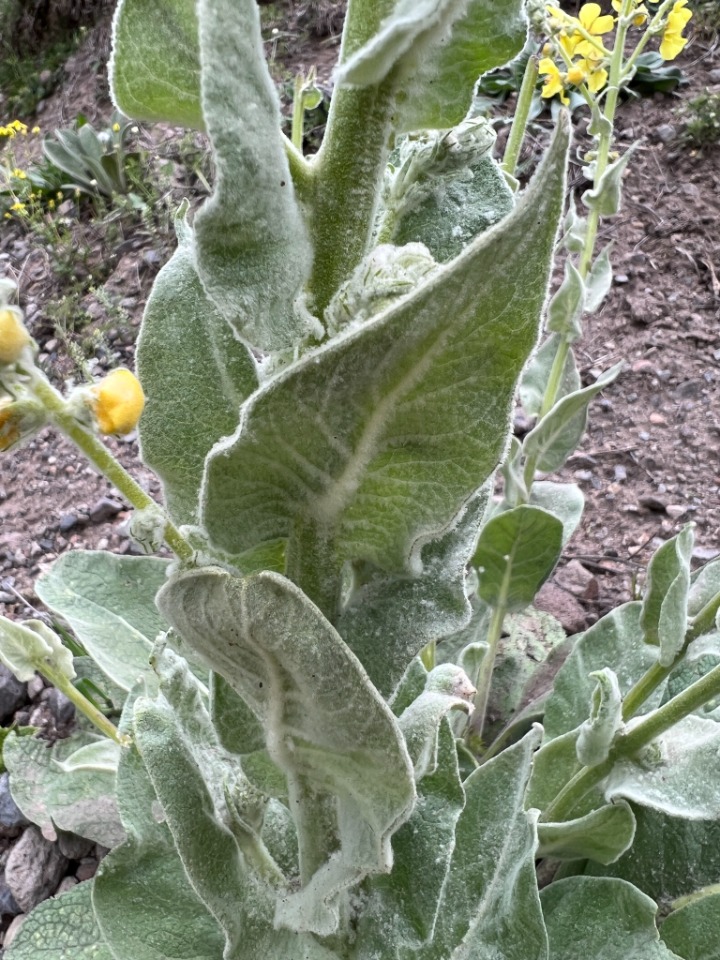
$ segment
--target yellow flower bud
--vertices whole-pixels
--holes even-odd
[[[22,321],[22,315],[17,308],[6,306],[0,310],[0,364],[11,364],[18,360],[23,350],[30,342],[30,336]]]
[[[142,388],[136,377],[128,369],[120,368],[111,372],[102,380],[91,388],[93,412],[100,430],[103,434],[127,434],[136,427],[144,407],[145,400]]]

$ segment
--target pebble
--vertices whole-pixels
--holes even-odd
[[[56,889],[67,867],[67,861],[56,845],[45,839],[37,827],[33,825],[25,830],[20,839],[11,851],[7,861],[5,873],[6,882],[18,905],[23,912],[28,912],[52,894]]]
[[[89,855],[94,846],[94,842],[70,832],[64,831],[57,829],[58,840],[58,844],[62,854],[70,860],[80,861]]]
[[[28,697],[28,688],[26,683],[21,683],[4,664],[0,664],[0,723],[3,723],[25,703]],[[14,596],[10,602],[14,602]]]
[[[32,701],[36,699],[41,693],[44,690],[45,686],[43,679],[40,675],[37,674],[28,682],[27,687],[28,699]]]
[[[0,836],[11,838],[17,836],[29,823],[15,802],[10,791],[9,774],[5,771],[0,777]]]
[[[686,513],[688,508],[686,506],[679,504],[668,504],[665,509],[668,516],[674,519],[678,519]]]
[[[79,883],[76,878],[72,876],[66,876],[61,882],[56,892],[58,896],[70,890]]]
[[[599,586],[597,578],[577,560],[573,559],[564,567],[558,569],[555,574],[554,581],[558,586],[579,598],[589,600],[597,599],[599,595]]]
[[[587,626],[588,622],[586,612],[577,600],[553,582],[546,582],[537,595],[533,603],[536,608],[549,613],[559,620],[566,632],[570,635],[583,631]]]
[[[664,143],[667,143],[671,141],[676,137],[677,133],[676,127],[673,125],[665,122],[657,127],[654,132],[657,139]]]
[[[74,876],[81,882],[91,879],[96,873],[98,865],[98,861],[93,857],[86,857],[81,859]]]
[[[26,914],[22,913],[14,917],[4,934],[3,946],[6,950],[13,941],[17,935],[26,918]]]
[[[117,515],[123,508],[123,504],[116,500],[108,497],[103,497],[96,502],[89,512],[89,519],[94,524],[99,524],[111,519]]]
[[[0,916],[8,916],[15,917],[23,912],[18,905],[10,889],[5,880],[4,876],[0,874]]]
[[[62,532],[67,532],[75,527],[79,522],[76,514],[70,513],[61,515],[58,525],[58,529]]]
[[[75,714],[75,707],[66,695],[55,688],[51,687],[44,690],[41,695],[41,700],[45,702],[52,713],[56,721],[58,726],[64,726],[71,722]]]

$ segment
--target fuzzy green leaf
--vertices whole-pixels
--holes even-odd
[[[642,641],[640,625],[641,603],[633,602],[621,606],[604,617],[580,636],[572,652],[556,676],[553,692],[547,703],[544,724],[546,738],[553,738],[576,728],[587,718],[595,685],[589,674],[609,666],[618,676],[621,692],[624,696],[632,686],[656,661],[655,652]],[[658,705],[662,692],[660,688],[644,705],[640,712],[647,712]]]
[[[139,120],[161,121],[202,130],[204,126],[200,101],[200,73],[197,14],[194,0],[119,0],[114,20],[112,57],[110,63],[110,82],[113,99],[120,112]]]
[[[579,525],[583,513],[585,501],[583,493],[577,484],[559,483],[548,481],[537,481],[532,486],[529,503],[533,506],[537,506],[552,514],[560,520],[563,525],[562,544],[563,550]]]
[[[512,611],[520,610],[529,605],[556,565],[562,550],[562,523],[553,515],[537,507],[522,505],[494,517],[484,526],[472,562],[478,570],[479,580],[478,592],[481,599],[489,605]]]
[[[421,554],[422,572],[419,577],[389,576],[376,572],[365,585],[356,591],[337,622],[338,632],[361,662],[373,683],[384,696],[390,697],[412,658],[427,645],[457,632],[468,623],[472,612],[466,594],[466,568],[474,550],[490,490],[482,488],[470,501],[443,537],[424,546]]]
[[[555,960],[575,960],[579,957],[607,960],[678,960],[661,941],[655,924],[656,904],[630,884],[616,879],[572,877],[552,884],[540,892],[541,900],[550,943],[550,956]]]
[[[596,312],[600,307],[611,288],[613,275],[610,260],[610,254],[612,247],[612,243],[606,245],[594,262],[586,281],[585,312],[589,314]]]
[[[192,524],[198,522],[199,492],[206,456],[216,440],[236,429],[241,404],[257,386],[255,364],[247,348],[237,340],[228,324],[205,294],[195,268],[192,231],[182,217],[183,210],[177,219],[178,249],[159,273],[147,303],[137,349],[137,368],[146,396],[146,405],[140,424],[141,453],[144,461],[162,480],[167,510],[176,524]]]
[[[720,820],[720,796],[717,785],[720,780],[720,726],[716,721],[691,715],[685,718],[655,740],[636,757],[618,761],[602,787],[607,801],[620,797],[646,807],[651,807],[673,817],[682,817],[686,819]]]
[[[529,416],[538,417],[541,410],[545,391],[556,354],[562,339],[561,334],[550,334],[544,341],[525,369],[519,387],[520,400],[525,411]],[[558,390],[558,397],[561,398],[580,390],[581,382],[573,351],[570,349],[567,354]]]
[[[475,86],[482,74],[508,62],[520,53],[526,38],[526,27],[523,6],[515,0],[504,0],[500,3],[480,0],[459,3],[403,0],[365,47],[356,52],[341,68],[340,81],[361,85],[378,83],[399,60],[399,89],[403,92],[399,122],[400,130],[446,129],[459,124],[469,111]]]
[[[242,580],[218,570],[209,569],[180,575],[163,588],[157,602],[179,632],[216,671],[221,673],[266,725],[268,754],[287,777],[291,805],[298,827],[301,855],[313,849],[314,871],[302,889],[278,902],[278,922],[293,929],[331,933],[337,923],[337,896],[341,890],[371,873],[389,871],[392,861],[390,838],[411,811],[415,796],[411,765],[396,720],[338,634],[297,587],[277,574],[261,573]],[[327,808],[331,826],[317,812],[320,805]]]
[[[692,894],[699,888],[716,882],[720,876],[720,821],[690,820],[665,815],[656,810],[632,805],[637,823],[636,837],[632,848],[615,863],[605,867],[590,862],[585,866],[584,873],[616,876],[631,882],[655,900],[669,901],[677,897]]]
[[[190,960],[217,960],[222,954],[224,941],[219,928],[191,887],[166,822],[166,818],[135,745],[123,752],[118,772],[118,801],[128,839],[103,859],[96,877],[93,903],[99,924],[116,957],[131,957],[135,960]]]
[[[661,930],[661,936],[666,945],[685,960],[720,960],[720,939],[717,934],[720,927],[720,893],[715,886],[712,893],[700,894],[686,905],[672,912],[663,923]]]
[[[535,817],[523,810],[523,798],[539,733],[535,731],[476,770],[465,782],[466,803],[457,824],[455,844],[448,877],[444,887],[432,942],[412,953],[419,960],[485,960],[491,956],[507,960],[547,960],[547,940],[541,914],[534,865],[536,846]]]
[[[51,610],[67,621],[85,648],[105,674],[122,689],[129,690],[141,675],[152,684],[155,678],[148,664],[155,638],[168,627],[155,608],[155,595],[165,581],[168,561],[144,557],[120,557],[104,551],[71,551],[61,556],[36,584],[37,594]]]
[[[582,316],[584,311],[585,295],[585,284],[581,275],[569,258],[565,262],[565,272],[563,282],[550,301],[548,308],[547,331],[560,334],[567,342],[574,342],[582,336]]]
[[[255,0],[199,0],[203,116],[213,148],[216,170],[216,190],[195,216],[196,266],[205,290],[242,340],[264,351],[293,347],[308,332],[293,304],[310,272],[312,252],[304,222],[294,195],[294,187],[280,133],[280,110],[277,92],[264,59],[258,7]]]
[[[538,857],[548,857],[565,860],[590,859],[604,865],[614,862],[631,847],[635,835],[636,823],[632,810],[626,802],[620,801],[594,810],[582,817],[560,823],[540,823],[538,827],[539,844]]]
[[[414,179],[411,187],[399,201],[399,208],[393,211],[393,230],[388,240],[399,246],[413,242],[424,243],[438,262],[445,263],[461,253],[470,242],[509,213],[513,206],[513,195],[499,167],[489,154],[492,144],[485,150],[479,149],[477,158],[468,156],[460,169],[435,170],[429,165],[426,176]],[[471,139],[474,135],[470,121],[465,127],[471,127],[464,136]],[[438,140],[449,139],[451,135],[447,131],[442,135],[435,135]],[[457,138],[462,136],[461,127],[452,132]]]
[[[576,749],[579,761],[584,766],[595,766],[604,762],[608,757],[612,743],[622,727],[622,700],[617,677],[613,671],[607,668],[589,674],[589,678],[597,681],[591,700],[590,717],[580,726]]]
[[[621,371],[623,364],[619,363],[599,376],[594,384],[564,397],[545,415],[525,438],[523,445],[525,457],[535,459],[536,468],[544,472],[551,472],[561,468],[570,454],[576,449],[586,427],[589,405],[598,393],[615,380]]]
[[[12,791],[14,799],[27,818],[37,824],[46,836],[54,837],[56,828],[80,835],[108,847],[114,846],[124,839],[124,831],[120,821],[115,799],[115,770],[83,768],[68,770],[63,767],[81,748],[94,747],[108,743],[105,739],[83,731],[76,731],[69,738],[57,741],[49,750],[46,741],[29,737],[9,736],[3,744],[3,757],[11,776]]]
[[[28,620],[20,624],[0,616],[0,660],[22,683],[32,679],[36,671],[43,672],[43,666],[62,674],[68,681],[75,677],[72,654],[63,644],[59,636],[44,623],[38,620]]]
[[[634,144],[623,155],[608,166],[602,174],[596,187],[583,193],[582,198],[583,203],[590,209],[596,209],[599,215],[603,217],[614,216],[619,212],[621,204],[622,178],[625,169],[638,144]]]
[[[641,625],[646,643],[659,646],[658,660],[662,666],[669,667],[683,646],[688,623],[688,602],[690,586],[690,563],[694,542],[693,527],[688,524],[680,533],[661,546],[652,557],[648,566],[646,587],[641,616]]]
[[[393,838],[394,862],[392,875],[369,878],[365,885],[367,900],[359,922],[355,960],[399,956],[401,950],[416,949],[432,936],[440,904],[441,892],[455,844],[455,828],[466,799],[460,779],[455,741],[448,722],[444,719],[439,726],[437,767],[434,772],[424,777],[418,785],[418,798],[413,814]]]
[[[93,881],[81,883],[62,895],[39,904],[26,919],[12,943],[3,953],[4,960],[115,960],[97,925],[92,906],[92,895]],[[138,956],[133,960],[142,960]]]
[[[347,331],[293,365],[255,393],[244,406],[238,432],[210,453],[204,487],[203,519],[213,544],[237,554],[261,541],[291,536],[294,527],[307,525],[331,542],[338,561],[365,559],[387,571],[418,573],[419,548],[448,526],[470,496],[481,486],[502,457],[517,377],[535,343],[563,187],[568,124],[563,120],[543,166],[510,215],[478,239],[451,263],[441,267],[412,294],[356,330]]]

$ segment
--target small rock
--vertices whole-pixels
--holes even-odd
[[[578,480],[584,482],[589,482],[593,480],[593,475],[591,471],[587,470],[575,470],[574,473],[574,477]]]
[[[27,684],[27,692],[29,701],[35,700],[42,692],[46,688],[43,679],[40,675],[36,674]]]
[[[714,68],[710,70],[708,75],[710,82],[714,84],[716,83],[720,83],[720,68]]]
[[[68,513],[61,516],[58,525],[58,529],[62,532],[67,532],[75,527],[78,523],[78,518],[76,514],[72,513]]]
[[[54,893],[67,867],[67,861],[56,845],[45,839],[37,827],[33,825],[27,828],[9,855],[5,872],[7,884],[20,908],[25,912],[29,912],[38,904]]]
[[[692,554],[693,559],[705,562],[708,561],[713,560],[720,556],[720,549],[713,547],[703,547],[698,545],[694,547]]]
[[[24,827],[28,826],[29,822],[15,802],[10,791],[9,774],[5,771],[0,777],[0,835],[9,838],[18,836]]]
[[[664,143],[668,143],[676,137],[677,131],[674,125],[667,123],[658,125],[654,132],[654,138]]]
[[[666,512],[670,518],[674,519],[678,519],[684,515],[687,511],[687,507],[683,505],[679,504],[668,504],[665,509]]]
[[[552,614],[558,620],[569,635],[581,632],[587,627],[587,617],[583,608],[577,600],[555,584],[547,581],[543,586],[534,600],[534,606],[538,609]]]
[[[67,876],[63,878],[55,894],[58,896],[70,890],[79,883],[76,878],[72,876]]]
[[[625,467],[621,465],[616,465],[614,469],[615,480],[619,482],[624,482],[627,478],[627,472]]]
[[[111,519],[117,515],[123,508],[122,504],[116,500],[108,497],[103,497],[94,504],[89,513],[89,519],[94,524],[99,524]]]
[[[91,879],[96,873],[98,865],[98,862],[95,858],[87,857],[81,860],[75,873],[77,880],[81,882]]]
[[[22,913],[14,917],[5,933],[3,941],[3,946],[6,951],[17,935],[26,918],[26,914]]]
[[[614,275],[614,280],[615,284],[620,285],[626,285],[629,281],[629,276],[623,273],[619,273]]]
[[[553,579],[558,586],[579,598],[589,600],[595,600],[599,595],[599,586],[596,577],[577,560],[573,559],[564,567],[557,570]]]
[[[70,832],[57,829],[58,840],[58,844],[62,854],[70,860],[80,861],[89,855],[94,846],[93,842]]]
[[[8,916],[15,917],[23,912],[18,905],[2,874],[0,874],[0,916]]]
[[[0,663],[0,723],[3,723],[25,703],[28,697],[27,683],[21,683],[4,665]]]
[[[69,698],[53,687],[44,690],[41,699],[45,702],[52,713],[58,726],[64,726],[71,722],[75,714],[75,708]]]
[[[650,434],[646,431],[641,431],[638,435],[640,440],[644,442],[648,442],[650,439]]]
[[[651,424],[658,425],[667,425],[667,421],[665,417],[661,414],[657,412],[652,412],[649,416],[649,420]]]

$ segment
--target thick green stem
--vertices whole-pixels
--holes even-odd
[[[606,761],[597,766],[583,768],[569,781],[543,813],[541,820],[556,822],[568,819],[577,804],[589,791],[606,777],[618,761],[633,757],[644,747],[703,705],[720,694],[720,665],[701,678],[663,706],[643,719],[629,732],[618,737]]]
[[[716,615],[720,609],[720,592],[710,599],[694,618],[687,631],[682,648],[669,666],[665,667],[656,662],[637,682],[623,699],[623,720],[626,721],[635,715],[639,709],[659,686],[685,657],[690,644],[696,639],[714,628]]]
[[[38,666],[38,671],[55,687],[68,698],[81,713],[105,736],[122,746],[126,746],[130,742],[128,737],[119,733],[118,729],[112,723],[97,707],[80,692],[62,672],[44,664]]]
[[[379,86],[360,89],[340,87],[333,98],[325,139],[314,164],[315,184],[311,224],[314,258],[309,287],[316,311],[322,315],[334,293],[360,262],[367,251],[373,227],[379,190],[391,145],[395,82],[391,76]]]
[[[337,620],[340,600],[342,566],[338,559],[331,540],[326,539],[312,520],[299,518],[296,522],[286,550],[286,574],[315,604],[332,624]]]
[[[30,371],[32,391],[48,412],[53,422],[85,455],[136,509],[161,509],[137,483],[96,436],[91,431],[80,424],[61,394],[54,389],[41,372],[34,368]],[[193,549],[171,522],[166,519],[164,531],[164,540],[180,560],[191,561],[194,555]]]
[[[291,141],[296,150],[302,155],[303,149],[304,121],[304,84],[302,75],[298,74],[295,79],[291,133]]]
[[[481,741],[483,731],[485,723],[490,694],[493,673],[504,621],[507,613],[507,596],[510,583],[510,563],[506,566],[497,602],[494,608],[488,630],[487,640],[488,648],[481,663],[477,684],[477,690],[474,701],[474,710],[468,732],[473,741]]]
[[[528,59],[519,93],[512,125],[506,146],[502,164],[502,168],[507,174],[514,176],[526,132],[529,115],[538,75],[538,57],[533,54]]]

